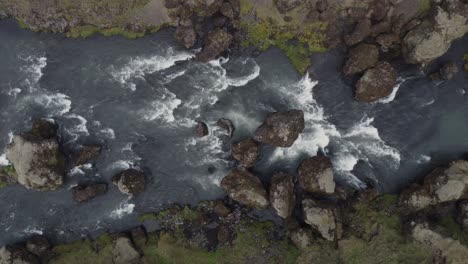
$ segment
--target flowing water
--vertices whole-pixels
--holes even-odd
[[[252,135],[267,113],[295,108],[305,111],[306,129],[291,148],[262,147],[261,158],[253,171],[266,182],[274,170],[295,171],[302,158],[323,152],[332,159],[339,183],[362,189],[369,181],[382,191],[392,193],[437,165],[462,156],[468,145],[468,107],[465,91],[467,78],[462,72],[451,82],[429,82],[421,70],[415,67],[400,66],[399,81],[392,95],[374,104],[366,105],[354,102],[351,85],[338,74],[344,58],[338,50],[315,56],[311,75],[300,77],[282,53],[272,49],[255,58],[240,54],[203,64],[192,59],[197,52],[183,50],[171,37],[170,32],[163,32],[136,40],[126,40],[120,37],[106,38],[97,36],[84,40],[72,40],[60,35],[34,33],[19,29],[12,21],[2,21],[0,27],[0,155],[4,151],[13,133],[29,129],[32,119],[41,117],[54,118],[60,125],[59,133],[65,149],[70,151],[88,143],[100,143],[106,147],[95,163],[69,169],[64,188],[51,192],[39,192],[18,186],[10,186],[0,190],[0,245],[22,240],[34,233],[43,233],[58,241],[65,241],[110,230],[120,230],[137,225],[137,214],[161,209],[171,203],[195,203],[201,200],[223,197],[219,184],[223,177],[235,164],[229,157],[230,143]],[[137,166],[143,168],[151,178],[145,192],[137,197],[129,198],[112,186],[107,194],[84,204],[74,204],[69,189],[78,183],[92,180],[109,182],[114,174],[124,169]],[[237,130],[232,141],[223,130],[214,125],[219,118],[229,118]],[[210,128],[210,135],[203,138],[194,137],[194,127],[196,118],[204,119]],[[467,51],[467,39],[457,42],[445,58],[459,59]],[[0,164],[9,163],[2,154]]]

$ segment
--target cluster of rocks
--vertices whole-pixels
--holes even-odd
[[[5,246],[0,249],[0,263],[10,264],[11,263],[37,264],[42,263],[46,263],[53,255],[51,250],[52,246],[44,236],[36,235],[31,237],[22,245]]]

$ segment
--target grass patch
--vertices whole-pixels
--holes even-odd
[[[463,230],[460,224],[456,222],[453,216],[451,215],[446,215],[439,219],[438,218],[437,224],[444,229],[444,230],[449,236],[458,241],[466,246],[468,246],[468,237],[466,233]]]
[[[87,38],[92,36],[98,33],[106,37],[119,35],[129,39],[134,39],[145,36],[145,32],[136,32],[122,29],[117,27],[104,29],[100,29],[94,26],[90,25],[81,26],[70,29],[67,33],[67,37],[76,38]],[[159,27],[155,31],[159,30]]]

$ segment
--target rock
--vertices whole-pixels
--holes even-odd
[[[24,248],[22,247],[10,246],[7,246],[0,248],[0,263],[3,264],[38,264],[40,263],[37,257],[33,254],[29,252]]]
[[[392,93],[393,89],[396,84],[397,80],[397,72],[389,63],[385,62],[379,62],[375,67],[366,71],[365,73],[357,83],[356,86],[355,97],[357,101],[369,103],[374,102],[378,100],[388,96]]]
[[[216,29],[209,32],[205,40],[205,44],[201,52],[197,54],[197,57],[200,61],[205,62],[211,61],[220,55],[226,50],[228,49],[231,44],[233,40],[233,36],[229,33],[221,29]]]
[[[350,50],[348,58],[343,69],[343,73],[346,75],[351,75],[363,72],[368,69],[373,67],[378,63],[379,53],[378,49],[375,45],[365,44],[363,43]]]
[[[388,52],[391,46],[395,44],[399,44],[400,43],[400,39],[398,35],[396,34],[381,34],[376,38],[376,42],[381,46],[381,50],[384,52]]]
[[[280,13],[286,13],[294,9],[305,2],[304,0],[274,0],[274,2],[277,8]]]
[[[224,202],[220,200],[218,200],[215,205],[213,209],[216,214],[221,217],[225,217],[229,215],[232,212],[229,208],[225,206]]]
[[[357,23],[354,30],[350,35],[345,36],[345,43],[349,46],[353,46],[361,42],[365,39],[370,36],[372,32],[371,27],[372,25],[370,20],[368,19],[364,19]]]
[[[403,191],[400,196],[400,204],[401,204],[412,211],[424,209],[431,206],[446,202],[453,202],[459,200],[468,198],[468,161],[459,160],[454,162],[447,168],[437,168],[424,178],[424,183],[421,185],[415,185]]]
[[[460,10],[445,10],[438,5],[432,15],[430,15],[417,26],[408,32],[403,40],[403,54],[405,59],[408,63],[419,64],[426,64],[446,53],[453,41],[465,35],[468,31],[468,16],[466,15],[468,11],[468,5],[462,4]],[[451,2],[458,2],[461,0],[455,0]]]
[[[119,237],[113,242],[112,255],[113,263],[116,264],[136,264],[140,262],[140,254],[135,248],[132,243],[130,239],[126,237]]]
[[[130,195],[136,195],[141,193],[144,191],[146,182],[144,173],[140,170],[131,168],[123,171],[112,178],[113,183],[116,184],[121,192]]]
[[[292,176],[285,173],[280,172],[274,174],[271,180],[270,193],[269,197],[271,206],[276,212],[279,216],[285,219],[291,216],[295,205],[294,185]]]
[[[307,230],[303,228],[299,228],[290,232],[289,236],[294,245],[299,249],[306,249],[311,245],[313,241],[312,234]]]
[[[245,168],[249,168],[254,166],[257,160],[257,158],[259,154],[259,147],[257,143],[258,142],[256,142],[250,138],[247,139],[237,143],[232,146],[232,152],[233,158],[239,161],[241,165],[245,167]]]
[[[445,80],[449,80],[455,77],[455,76],[458,72],[458,67],[455,63],[451,62],[444,64],[440,70],[440,74],[441,78]]]
[[[193,248],[203,249],[204,250],[211,251],[215,249],[218,243],[218,233],[216,228],[211,228],[195,226],[194,227],[190,227],[184,230],[184,234],[188,241],[188,244]]]
[[[322,156],[316,156],[309,158],[305,159],[301,164],[298,170],[298,180],[299,184],[305,191],[313,193],[321,193],[330,194],[334,193],[335,189],[334,175],[332,168],[332,164],[329,158]]]
[[[295,141],[298,137],[300,133],[304,130],[304,113],[300,110],[291,110],[284,112],[279,112],[273,113],[268,115],[264,122],[256,131],[254,139],[259,142],[269,144],[278,147],[288,147],[292,146]]]
[[[137,248],[142,248],[147,244],[148,240],[147,234],[145,228],[142,226],[137,226],[139,227],[132,228],[129,232],[131,235],[132,240]]]
[[[30,252],[40,257],[46,255],[44,254],[48,253],[51,248],[51,245],[48,240],[44,236],[38,235],[34,235],[33,237],[29,238],[26,242],[26,249]]]
[[[27,188],[33,188],[41,191],[54,190],[62,186],[65,169],[64,163],[65,157],[60,151],[56,135],[52,135],[52,131],[56,131],[57,125],[50,123],[47,124],[42,120],[35,122],[31,131],[20,135],[15,135],[11,144],[8,146],[6,155],[8,160],[10,160],[15,168],[19,183]]]
[[[317,1],[315,6],[317,11],[320,12],[325,12],[328,8],[328,0],[319,0]]]
[[[464,232],[467,233],[468,233],[468,200],[462,200],[458,205],[458,215],[459,221],[461,224]]]
[[[258,178],[249,172],[236,169],[231,171],[228,175],[224,177],[221,183],[222,188],[228,193],[229,197],[238,202],[245,205],[257,208],[266,208],[269,204],[266,192],[262,184]]]
[[[228,18],[233,19],[235,15],[234,11],[230,3],[226,2],[225,2],[221,5],[220,9],[220,13],[224,16]]]
[[[86,202],[96,197],[97,196],[105,194],[107,191],[107,184],[103,183],[94,183],[96,184],[84,185],[79,185],[72,188],[72,190],[73,200],[78,203]]]
[[[170,9],[179,7],[182,1],[180,0],[164,0],[164,4],[166,8]]]
[[[387,0],[374,0],[371,4],[370,11],[372,14],[372,20],[375,21],[382,21],[387,15],[387,13],[390,7],[390,3],[387,2]]]
[[[0,188],[4,187],[9,185],[18,183],[17,179],[17,175],[15,170],[13,166],[9,165],[10,166],[4,166],[0,167]]]
[[[174,34],[175,38],[187,49],[191,48],[196,44],[197,40],[197,34],[193,26],[189,25],[191,26],[178,26]]]
[[[230,120],[225,118],[222,118],[218,120],[216,124],[221,128],[227,131],[228,135],[231,137],[233,136],[235,129],[234,125],[233,124]]]
[[[195,127],[196,135],[199,137],[203,137],[208,135],[209,133],[208,127],[207,124],[201,121],[198,121],[197,124],[196,129]]]
[[[4,11],[0,10],[0,20],[8,18],[8,16]]]
[[[78,152],[75,156],[74,159],[74,165],[77,166],[85,164],[97,158],[99,155],[102,149],[102,147],[98,145],[84,145]]]
[[[335,213],[335,209],[331,205],[312,200],[313,199],[305,199],[302,203],[303,207],[304,221],[314,229],[320,233],[325,240],[334,241],[337,237],[336,233],[338,229],[336,221]]]

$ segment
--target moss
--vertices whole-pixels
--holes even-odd
[[[445,215],[436,221],[437,224],[444,229],[445,233],[446,233],[451,237],[456,240],[465,245],[468,246],[468,234],[465,233],[459,223],[457,223],[453,216],[449,214],[450,215]]]
[[[419,0],[420,5],[419,6],[419,11],[423,12],[428,11],[431,7],[431,0]]]
[[[73,28],[72,27],[68,33],[67,31],[67,37],[78,38],[87,38],[97,33],[99,29],[94,26],[88,25],[86,26],[82,26]]]
[[[145,32],[136,32],[115,27],[113,28],[100,29],[94,26],[90,25],[81,26],[70,29],[67,33],[67,37],[76,38],[87,38],[92,36],[98,33],[106,37],[119,35],[129,39],[133,39],[145,36]],[[152,30],[159,30],[159,27],[156,27]]]
[[[95,241],[87,239],[77,241],[72,243],[55,246],[52,250],[55,256],[49,263],[56,264],[69,264],[90,263],[103,264],[108,263],[112,263],[112,244],[113,240],[111,235],[105,234],[97,238]]]
[[[146,214],[142,214],[138,216],[138,220],[139,222],[152,221],[157,221],[158,219],[157,215],[153,213],[144,213]]]
[[[245,15],[249,13],[253,10],[253,8],[249,1],[247,0],[240,0],[240,13],[241,15]]]
[[[17,175],[15,170],[13,166],[11,165],[6,166],[0,167],[0,188],[6,187],[7,186],[16,181]]]
[[[468,53],[465,53],[463,57],[464,65],[464,70],[467,71],[468,71]]]
[[[29,27],[25,22],[25,21],[21,19],[17,19],[17,22],[20,28],[23,29],[28,29]]]

